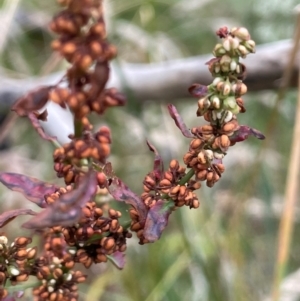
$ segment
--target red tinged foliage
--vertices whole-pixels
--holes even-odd
[[[36,213],[30,209],[25,209],[25,208],[23,209],[18,209],[7,211],[1,214],[0,217],[0,227],[2,227],[9,223],[11,221],[15,218],[21,215],[36,215]]]
[[[55,192],[58,188],[57,186],[52,184],[41,181],[35,178],[20,174],[14,173],[0,173],[0,182],[8,188],[13,191],[17,191],[21,193],[29,200],[34,203],[43,208],[46,207],[46,203],[44,197],[46,194],[50,194]]]
[[[30,220],[23,225],[24,228],[33,229],[42,229],[47,227],[51,227],[59,225],[62,226],[70,226],[75,224],[81,217],[82,213],[82,209],[85,205],[94,195],[96,191],[97,187],[97,175],[94,171],[90,171],[84,176],[76,189],[71,191],[64,194],[57,200]]]
[[[207,92],[208,94],[208,90],[207,86],[196,83],[194,83],[194,84],[190,86],[188,90],[191,95],[195,97],[200,98],[206,96]]]
[[[155,147],[148,142],[150,141],[147,141],[147,144],[150,150],[150,151],[154,152],[155,156],[154,161],[153,171],[157,179],[161,179],[164,170],[163,163],[162,159]]]
[[[253,136],[258,139],[263,140],[265,139],[265,136],[259,131],[253,128],[243,125],[241,125],[237,131],[235,131],[233,135],[229,137],[230,140],[232,144],[246,140],[249,136]]]
[[[115,177],[113,177],[109,186],[108,185],[108,190],[115,200],[122,202],[124,202],[129,205],[133,206],[138,213],[140,218],[140,222],[143,223],[145,222],[147,214],[147,209],[141,198],[129,189],[119,178]]]
[[[125,264],[125,254],[122,252],[117,251],[111,255],[106,255],[111,262],[119,269],[122,270],[124,268]]]
[[[187,127],[183,121],[182,117],[179,114],[176,108],[173,104],[168,104],[168,110],[171,117],[175,122],[176,126],[180,129],[183,135],[188,138],[194,138],[194,136],[191,132]]]
[[[174,202],[172,201],[166,201],[160,200],[156,202],[154,206],[152,206],[148,212],[146,221],[143,233],[144,237],[150,242],[154,242],[159,239],[163,231],[167,225],[169,216],[171,213],[174,207]]]

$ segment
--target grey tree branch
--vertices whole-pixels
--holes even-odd
[[[205,55],[160,63],[146,64],[112,63],[112,74],[108,86],[114,86],[123,92],[130,91],[133,96],[139,101],[153,100],[166,101],[170,101],[189,96],[187,89],[193,83],[209,84],[211,81],[211,76],[205,64],[213,55]],[[280,85],[280,80],[289,57],[292,47],[292,42],[288,40],[285,40],[259,46],[255,55],[249,55],[245,61],[247,68],[247,77],[246,82],[250,91],[254,91],[270,89],[277,89]],[[0,105],[10,106],[18,97],[27,91],[40,85],[54,84],[62,77],[63,73],[56,73],[45,77],[25,79],[14,79],[5,77],[0,69]],[[295,71],[290,86],[295,85],[299,64],[294,67]],[[296,62],[299,62],[299,53]]]

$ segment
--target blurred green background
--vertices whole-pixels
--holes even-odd
[[[275,263],[278,226],[283,205],[283,200],[296,103],[296,91],[290,89],[279,107],[275,125],[266,145],[252,139],[231,148],[225,161],[226,171],[221,180],[211,189],[203,186],[198,194],[202,204],[198,210],[180,209],[171,216],[169,224],[161,239],[156,244],[140,246],[135,239],[129,240],[124,271],[119,271],[110,264],[92,267],[88,283],[80,286],[82,300],[127,301],[250,301],[263,300],[270,295]],[[240,1],[236,0],[217,1],[213,0],[163,0],[159,1],[131,0],[106,0],[105,4],[109,38],[118,48],[119,54],[116,63],[123,61],[142,63],[152,63],[210,53],[217,41],[214,31],[221,26],[244,26],[248,28],[253,39],[259,44],[292,38],[295,26],[295,16],[292,11],[299,1],[259,0]],[[95,125],[106,123],[111,127],[113,135],[112,161],[117,175],[137,193],[141,193],[143,177],[152,167],[152,153],[148,151],[145,142],[147,138],[154,144],[164,158],[166,165],[171,158],[181,160],[189,145],[189,140],[183,137],[167,113],[165,102],[137,102],[128,93],[128,107],[112,109],[104,117],[94,116]],[[3,29],[3,37],[0,41],[1,65],[7,77],[26,78],[50,73],[67,67],[51,51],[49,45],[53,37],[47,29],[47,23],[58,9],[55,1],[19,0],[2,0],[0,13]],[[52,145],[40,140],[25,120],[19,119],[8,135],[12,148],[0,152],[0,170],[20,172],[49,181],[57,181],[52,166]],[[247,113],[239,116],[240,122],[266,132],[272,115],[277,91],[263,91],[255,93],[249,92],[245,98]],[[197,106],[195,99],[177,99],[173,101],[189,127],[200,124],[195,113]],[[295,238],[300,234],[299,214],[297,214],[289,264],[287,274],[296,270],[300,265],[299,241]],[[25,200],[1,187],[3,209],[21,206]],[[257,155],[264,146],[263,158]],[[17,232],[19,220],[14,223]]]

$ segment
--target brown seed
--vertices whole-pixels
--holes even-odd
[[[179,193],[180,196],[184,196],[186,192],[187,188],[186,186],[180,186]]]
[[[97,254],[97,262],[100,262],[98,263],[103,262],[107,262],[107,258],[105,254]]]
[[[207,181],[209,182],[213,180],[214,174],[212,171],[209,171],[207,174]]]
[[[16,276],[16,281],[19,282],[27,281],[29,277],[30,276],[26,273]]]
[[[143,183],[145,183],[143,184],[150,188],[154,188],[156,184],[155,180],[150,176],[148,174],[145,178]]]
[[[24,249],[20,249],[16,252],[15,257],[17,260],[25,260],[23,259],[27,258],[27,251]]]
[[[170,192],[168,193],[171,195],[175,195],[179,192],[180,188],[180,185],[178,185],[176,186],[171,188]]]
[[[23,237],[19,237],[14,240],[15,244],[15,245],[17,248],[21,248],[26,247],[26,245],[32,242],[32,239],[31,238]]]
[[[137,223],[132,224],[130,228],[131,228],[132,231],[136,232],[142,228],[142,227],[139,222],[135,222]]]
[[[90,49],[91,51],[94,56],[99,56],[103,51],[103,49],[101,45],[98,41],[92,41],[90,45]]]
[[[189,164],[192,159],[194,155],[191,153],[189,152],[185,154],[183,158],[183,160],[186,165],[190,165]]]
[[[51,47],[54,51],[58,51],[61,47],[62,44],[61,43],[57,38],[55,41],[54,39],[51,43]]]
[[[222,148],[222,149],[226,150],[225,149],[227,150],[230,145],[230,141],[227,135],[221,135],[220,138],[220,145]]]
[[[61,51],[63,55],[67,55],[74,54],[77,48],[75,44],[72,42],[68,42],[66,43],[61,47]]]
[[[174,160],[171,160],[169,165],[170,169],[177,170],[179,167],[179,162],[177,160],[173,159]]]
[[[52,292],[49,297],[49,301],[57,301],[57,292]]]
[[[169,171],[165,171],[164,174],[164,178],[165,178],[171,182],[174,180],[173,174]]]
[[[202,141],[199,139],[193,139],[190,144],[190,149],[196,150],[197,149],[202,145]]]
[[[197,200],[193,200],[192,205],[193,208],[198,208],[200,206],[200,202],[196,199]]]
[[[55,268],[53,272],[52,272],[54,279],[56,279],[60,278],[63,274],[63,273],[62,269],[58,268]]]
[[[171,186],[171,182],[169,180],[165,179],[164,179],[159,182],[159,186],[162,188],[167,188]]]

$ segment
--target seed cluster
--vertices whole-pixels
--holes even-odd
[[[87,268],[93,263],[107,262],[107,256],[117,252],[124,252],[127,248],[126,243],[126,239],[131,237],[131,233],[120,225],[119,220],[122,214],[118,211],[111,208],[106,210],[102,209],[94,201],[89,201],[82,210],[82,216],[76,225],[68,227],[57,226],[52,228],[46,233],[45,249],[47,253],[52,254],[63,259],[70,269],[76,261],[82,264]],[[48,196],[46,201],[51,204],[60,197],[60,195],[68,191],[67,189],[59,191]]]
[[[75,182],[80,175],[80,171],[78,168],[81,164],[81,159],[88,159],[98,163],[105,163],[107,157],[109,156],[110,152],[111,136],[109,127],[102,126],[99,131],[93,134],[88,130],[84,132],[81,138],[76,138],[71,136],[72,140],[61,147],[56,149],[53,154],[54,160],[54,168],[57,173],[57,177],[63,177],[67,185]]]
[[[86,280],[86,276],[80,271],[76,271],[70,270],[69,266],[65,264],[64,260],[53,256],[52,258],[47,257],[43,257],[39,258],[36,262],[36,277],[42,282],[39,286],[34,288],[33,291],[34,301],[43,301],[47,300],[52,301],[78,301],[78,289],[77,284],[84,282]]]
[[[52,42],[52,49],[57,51],[72,65],[68,70],[65,77],[68,86],[58,85],[51,90],[49,95],[51,100],[57,103],[63,107],[67,104],[78,120],[86,116],[91,112],[95,112],[102,115],[108,107],[124,105],[126,99],[115,88],[105,89],[105,85],[109,76],[109,70],[108,61],[115,57],[116,53],[116,48],[107,42],[105,26],[103,18],[102,5],[102,0],[78,0],[62,1],[57,1],[66,8],[54,17],[50,25],[50,29],[60,36]]]
[[[211,85],[205,86],[194,84],[189,90],[194,95],[202,95],[198,101],[197,116],[203,116],[208,124],[191,128],[190,133],[192,137],[188,151],[184,154],[183,161],[190,172],[186,172],[186,168],[179,165],[178,160],[172,160],[167,171],[161,174],[154,170],[147,175],[144,180],[144,191],[141,198],[148,211],[160,200],[167,202],[174,201],[173,209],[186,205],[193,209],[199,207],[199,201],[194,191],[201,187],[201,181],[206,181],[207,187],[212,187],[221,177],[225,170],[222,160],[230,147],[236,143],[231,138],[240,128],[236,114],[245,112],[244,103],[242,97],[247,91],[247,86],[243,83],[246,67],[238,61],[240,57],[245,58],[247,54],[255,52],[255,42],[251,40],[247,28],[233,28],[230,32],[226,26],[217,31],[217,35],[224,40],[221,44],[217,44],[213,52],[215,57],[207,63],[214,79]],[[131,230],[137,232],[141,244],[149,242],[143,237],[145,224],[136,208],[131,208],[130,215],[132,220]]]
[[[231,142],[230,138],[240,127],[236,115],[245,112],[244,102],[242,97],[247,91],[247,87],[242,81],[245,75],[245,66],[238,61],[240,57],[245,58],[247,54],[255,52],[255,42],[251,40],[247,28],[233,28],[230,32],[225,26],[217,32],[218,36],[223,39],[223,43],[217,44],[213,52],[216,57],[208,62],[209,70],[214,78],[213,82],[207,88],[207,92],[198,101],[197,116],[203,116],[209,124],[192,128],[191,131],[195,138],[191,141],[189,149],[183,159],[188,168],[193,168],[196,180],[206,181],[207,186],[212,187],[220,178],[225,169],[222,160],[229,148],[235,142]]]
[[[9,280],[12,285],[15,285],[21,282],[27,281],[30,274],[31,274],[32,268],[34,264],[37,251],[37,247],[31,248],[27,246],[32,242],[31,238],[23,237],[19,237],[15,239],[13,243],[9,244],[6,236],[2,235],[0,238],[0,300],[4,299],[8,294],[5,288],[4,288],[7,281]]]

